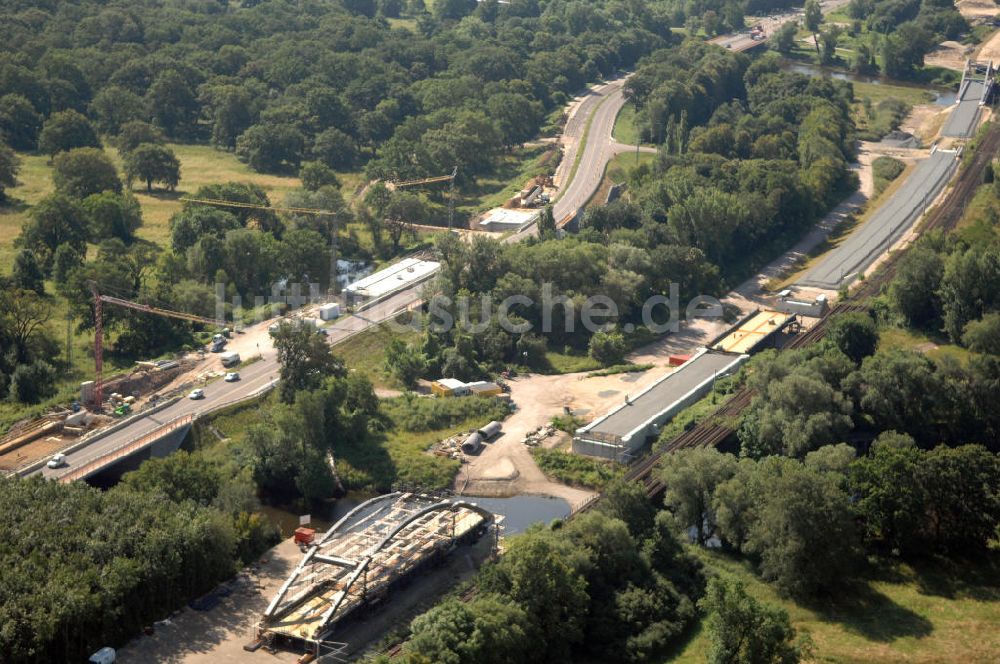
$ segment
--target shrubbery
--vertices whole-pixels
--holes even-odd
[[[603,461],[577,454],[573,454],[560,450],[540,448],[534,448],[531,453],[539,467],[544,473],[560,481],[571,485],[582,486],[594,489],[601,489],[614,479],[622,474],[621,467],[611,461]]]
[[[875,196],[879,194],[905,170],[905,164],[899,160],[891,157],[883,156],[873,159],[872,166]]]
[[[502,420],[509,412],[506,403],[498,399],[489,397],[423,398],[409,393],[401,397],[383,401],[383,411],[394,426],[406,431],[421,432],[448,428],[473,417],[487,420]]]

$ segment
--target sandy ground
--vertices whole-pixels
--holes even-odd
[[[974,18],[995,16],[1000,12],[1000,8],[991,0],[959,0],[956,5],[960,13],[968,19]]]
[[[931,66],[936,66],[959,71],[963,71],[967,60],[975,50],[975,46],[967,46],[955,41],[945,41],[940,44],[925,56],[925,64]]]
[[[996,62],[1000,61],[1000,31],[996,31],[990,38],[983,42],[976,54],[974,59],[981,60],[992,60]]]
[[[920,139],[922,145],[929,146],[935,141],[943,125],[954,106],[943,106],[931,104],[913,106],[911,112],[902,122],[899,129],[904,132],[912,134]]]
[[[118,661],[125,663],[165,662],[244,662],[252,658],[258,661],[295,661],[296,657],[289,653],[272,654],[261,651],[250,655],[242,647],[252,641],[256,624],[271,598],[300,559],[302,554],[289,538],[269,551],[261,565],[243,570],[232,583],[233,593],[212,610],[203,612],[185,608],[166,623],[158,625],[153,636],[139,636],[118,652]]]
[[[561,497],[575,507],[590,498],[594,493],[549,480],[538,468],[523,441],[528,433],[545,424],[568,408],[577,416],[589,421],[606,413],[623,401],[626,394],[636,394],[669,372],[667,357],[675,353],[692,353],[726,329],[729,325],[720,320],[696,319],[682,325],[681,330],[636,351],[627,359],[640,364],[651,363],[657,365],[645,372],[588,378],[585,373],[552,376],[534,375],[519,377],[510,381],[512,399],[519,409],[504,422],[504,434],[463,466],[455,482],[456,491],[467,495],[504,496],[519,494],[540,494]]]

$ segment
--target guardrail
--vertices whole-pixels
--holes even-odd
[[[130,455],[136,451],[152,444],[183,427],[190,426],[196,418],[193,412],[173,419],[153,431],[127,442],[103,455],[84,464],[60,476],[57,480],[62,483],[67,483],[79,479],[83,479],[112,463],[116,460]]]
[[[210,409],[204,411],[185,414],[168,421],[156,429],[125,442],[97,458],[89,461],[77,468],[60,476],[59,481],[64,483],[86,477],[116,460],[128,456],[141,449],[154,443],[182,427],[191,425],[201,417],[227,407],[258,398],[275,387],[277,381],[272,381],[250,394],[213,405]]]

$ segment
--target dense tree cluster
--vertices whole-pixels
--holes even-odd
[[[815,597],[842,589],[864,565],[863,552],[886,553],[891,550],[913,558],[933,551],[965,557],[986,551],[1000,524],[1000,457],[979,445],[943,446],[923,451],[907,436],[891,432],[879,437],[868,454],[855,458],[855,449],[845,444],[829,445],[807,454],[802,461],[780,456],[740,459],[713,449],[686,450],[664,457],[661,472],[666,487],[665,504],[678,526],[691,529],[703,543],[710,538],[755,560],[760,574],[785,593],[798,597]]]
[[[0,563],[6,571],[0,578],[0,648],[9,662],[80,661],[101,646],[121,643],[139,630],[232,575],[238,565],[251,561],[276,540],[273,528],[256,512],[257,501],[243,478],[215,474],[180,453],[167,459],[150,461],[119,486],[104,492],[80,483],[62,484],[41,479],[0,478],[0,501],[4,506],[4,517],[0,522]]]
[[[861,343],[843,340],[844,348],[825,343],[807,350],[763,353],[751,361],[749,383],[759,394],[744,415],[739,433],[743,453],[756,458],[777,453],[800,457],[822,445],[844,441],[853,433],[869,439],[889,429],[912,435],[925,448],[941,442],[978,441],[993,450],[1000,449],[1000,427],[991,405],[1000,375],[1000,358],[986,355],[972,357],[964,366],[946,358],[936,361],[916,351],[884,350],[865,357],[858,364],[844,353]],[[868,333],[862,329],[856,333],[868,345]]]
[[[58,352],[56,343],[50,335],[47,324],[51,316],[51,306],[35,292],[24,289],[26,277],[25,272],[30,270],[32,254],[23,252],[17,255],[14,276],[10,283],[0,278],[0,347],[3,351],[0,355],[0,399],[6,398],[28,404],[33,404],[54,395]],[[41,276],[35,264],[35,279]]]
[[[478,236],[469,244],[444,236],[436,244],[445,266],[436,285],[448,300],[438,302],[429,313],[430,330],[421,344],[391,349],[390,368],[407,384],[420,375],[467,378],[514,363],[544,370],[546,346],[589,354],[604,365],[619,363],[629,346],[621,331],[643,325],[644,315],[662,323],[667,312],[642,309],[652,294],[669,295],[675,285],[681,307],[697,295],[716,295],[723,289],[724,277],[738,279],[755,260],[746,247],[758,247],[759,260],[770,258],[768,248],[799,234],[854,184],[846,165],[853,156],[853,127],[848,110],[853,93],[849,84],[780,71],[775,60],[766,58],[751,64],[747,58],[693,41],[648,57],[626,84],[629,96],[638,107],[646,136],[666,145],[652,170],[637,168],[630,200],[588,210],[578,236],[560,240],[548,232],[531,242],[506,244]],[[605,329],[584,325],[581,313],[587,299],[610,298],[616,309],[596,322]],[[390,192],[369,191],[372,208],[388,209]],[[512,308],[500,312],[499,304],[514,296]],[[509,325],[501,325],[500,316],[506,312]]]
[[[933,331],[942,330],[956,343],[964,344],[977,351],[996,352],[996,339],[1000,330],[997,326],[995,313],[1000,312],[998,285],[1000,278],[1000,244],[993,235],[982,241],[956,236],[947,237],[930,236],[923,239],[903,257],[887,297],[891,310],[907,324]],[[994,224],[992,208],[988,208],[986,223]]]
[[[855,65],[856,70],[874,70],[874,53],[880,53],[884,72],[890,77],[904,78],[912,75],[916,69],[923,66],[924,56],[944,40],[955,40],[968,31],[969,25],[952,2],[945,0],[893,0],[882,2],[871,0],[851,0],[847,7],[848,15],[855,20],[863,21],[876,37],[859,47]]]
[[[672,40],[667,20],[640,3],[606,0],[584,3],[494,2],[441,1],[429,13],[422,2],[381,1],[301,2],[278,0],[227,5],[215,2],[163,3],[148,1],[125,4],[83,0],[67,3],[12,2],[0,34],[6,55],[0,61],[0,130],[16,149],[49,152],[99,145],[98,132],[118,136],[136,122],[151,123],[173,140],[207,139],[261,171],[296,172],[303,161],[316,160],[334,169],[353,168],[374,157],[369,172],[404,177],[442,174],[457,165],[466,180],[493,168],[493,156],[536,135],[544,116],[589,81],[635,63],[637,59]],[[396,28],[390,20],[405,12],[417,26]],[[163,163],[162,155],[149,153],[144,161]]]
[[[649,517],[628,527],[613,511],[588,513],[552,529],[536,528],[511,540],[508,551],[499,561],[484,568],[477,577],[480,592],[472,602],[447,601],[412,622],[412,637],[404,653],[411,662],[575,662],[580,655],[610,661],[647,661],[676,639],[696,615],[696,602],[704,590],[699,567],[681,548],[667,519]]]

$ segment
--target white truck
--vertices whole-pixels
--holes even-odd
[[[240,363],[241,359],[239,354],[235,352],[230,352],[225,354],[221,357],[222,365],[225,367],[231,367],[236,366]]]

